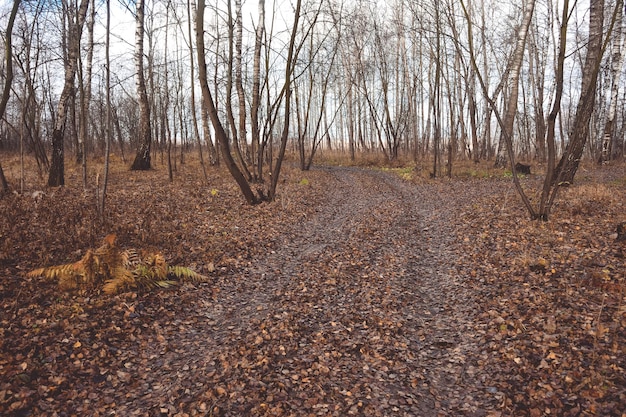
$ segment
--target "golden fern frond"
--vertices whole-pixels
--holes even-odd
[[[113,234],[106,236],[102,245],[94,251],[94,255],[98,260],[101,267],[102,276],[109,277],[113,275],[113,270],[117,268],[123,264],[123,258],[122,253],[115,243],[116,236]]]
[[[65,265],[60,265],[36,269],[27,273],[27,277],[43,277],[49,279],[60,279],[64,277],[70,277],[76,274],[75,264],[63,264]]]
[[[158,253],[150,255],[146,258],[146,264],[149,270],[149,275],[150,275],[163,280],[167,277],[168,267],[166,262],[162,254]]]
[[[134,288],[141,289],[168,288],[176,284],[176,282],[165,279],[160,272],[153,267],[145,265],[141,265],[132,271],[134,282]]]
[[[74,268],[82,276],[85,286],[96,287],[103,279],[103,275],[101,269],[101,265],[99,257],[91,250],[89,249],[80,261],[74,264]]]
[[[27,273],[26,276],[31,278],[42,277],[46,277],[47,279],[46,272],[47,268],[38,268]]]
[[[81,263],[78,262],[73,264],[66,264],[36,269],[27,273],[27,277],[43,277],[47,279],[54,279],[58,281],[58,285],[63,289],[74,289],[78,287],[84,279],[84,269]]]
[[[157,288],[155,287],[162,288],[170,288],[170,287],[178,285],[179,284],[175,281],[169,280],[159,280],[157,281],[153,281],[146,287],[151,288]]]
[[[209,278],[194,271],[189,268],[181,266],[170,266],[168,269],[168,274],[174,276],[182,281],[201,282],[206,282]]]
[[[126,269],[132,269],[138,265],[144,263],[139,252],[133,249],[126,249],[121,254],[122,263]]]
[[[175,266],[168,266],[163,255],[157,252],[143,257],[138,251],[132,249],[120,250],[116,245],[116,236],[112,234],[106,237],[100,247],[94,250],[89,249],[81,259],[75,263],[35,269],[26,274],[30,277],[36,277],[40,276],[50,279],[57,279],[59,287],[63,289],[94,289],[102,286],[103,293],[112,294],[122,291],[142,289],[167,288],[176,285],[177,281],[167,278],[174,278],[180,281],[203,282],[209,279],[187,267]]]
[[[124,290],[136,289],[137,283],[135,275],[127,269],[123,268],[116,268],[110,272],[112,272],[110,278],[105,281],[103,288],[103,292],[109,294],[114,294]]]

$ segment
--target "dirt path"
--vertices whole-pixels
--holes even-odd
[[[113,187],[111,220],[105,229],[93,229],[82,189],[64,188],[33,202],[29,195],[1,199],[0,214],[12,220],[0,226],[0,414],[8,416],[364,416],[511,416],[596,414],[621,416],[624,408],[624,314],[622,298],[624,246],[608,236],[623,213],[623,191],[619,185],[583,184],[563,192],[554,221],[546,225],[526,220],[508,180],[495,178],[405,182],[390,172],[330,167],[305,174],[295,170],[286,174],[278,202],[251,208],[243,204],[231,178],[215,171],[209,185],[220,192],[207,198],[206,183],[192,176],[163,184],[161,172],[142,173]],[[109,232],[117,233],[122,247],[162,251],[172,265],[185,265],[207,274],[212,261],[218,266],[208,282],[161,291],[130,291],[111,296],[95,292],[62,292],[54,281],[26,277],[24,272],[39,266],[72,262]],[[141,202],[132,197],[148,188]]]
[[[414,416],[483,415],[495,400],[486,381],[477,381],[474,334],[469,322],[477,307],[455,272],[448,229],[452,219],[445,211],[446,198],[432,189],[416,187],[386,173],[334,167],[329,173],[334,177],[327,199],[317,212],[283,235],[276,248],[235,273],[224,277],[218,297],[197,299],[185,307],[190,319],[172,318],[168,326],[145,329],[139,357],[129,359],[126,370],[113,371],[113,377],[127,378],[134,387],[117,407],[122,414],[141,409],[173,414],[180,411],[213,415],[410,415]],[[147,376],[138,382],[129,374]],[[110,392],[111,402],[119,395]]]

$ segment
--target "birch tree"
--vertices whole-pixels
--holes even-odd
[[[105,206],[108,183],[110,159],[111,137],[112,134],[111,129],[111,98],[110,93],[111,87],[110,80],[111,76],[110,69],[110,22],[111,18],[110,5],[110,0],[106,0],[106,17],[105,40],[105,87],[106,91],[105,96],[106,103],[105,118],[105,157],[103,172],[103,182],[101,194],[97,204],[99,216],[103,220],[105,216]]]
[[[509,62],[505,73],[509,78],[512,89],[504,116],[501,117],[494,101],[490,96],[486,85],[483,78],[479,73],[473,49],[473,44],[472,23],[467,8],[462,0],[461,3],[467,20],[468,28],[468,43],[471,60],[479,79],[484,96],[496,116],[501,129],[502,135],[501,139],[505,142],[508,156],[512,171],[514,184],[525,206],[533,219],[537,218],[536,212],[530,201],[524,191],[520,183],[514,168],[515,162],[512,137],[515,113],[511,108],[516,109],[517,101],[518,82],[523,60],[528,31],[533,15],[535,4],[535,0],[528,0],[524,8],[523,19],[518,31],[516,44],[513,55]],[[513,95],[515,98],[515,103],[511,103]]]
[[[624,37],[626,33],[624,29],[624,15],[623,10],[624,4],[624,0],[617,0],[616,7],[616,16],[611,58],[611,86],[609,106],[602,137],[601,150],[601,154],[599,160],[600,163],[608,162],[612,157],[612,147],[615,121],[620,83],[621,74],[626,54],[626,47],[624,47]]]
[[[148,98],[144,70],[144,31],[145,9],[145,0],[136,0],[136,6],[135,21],[136,25],[135,38],[135,50],[136,90],[139,107],[139,143],[137,151],[131,170],[149,170],[151,167],[151,149],[152,135],[150,114],[151,110]]]
[[[589,133],[589,126],[595,104],[597,80],[603,53],[604,4],[604,0],[595,0],[590,2],[589,25],[589,32],[585,58],[582,70],[581,92],[576,110],[575,117],[569,132],[569,141],[556,169],[554,177],[558,184],[571,184],[578,168]],[[617,8],[613,20],[616,16]]]
[[[263,173],[262,169],[263,163],[263,149],[261,148],[259,111],[261,104],[261,81],[260,77],[261,69],[261,57],[263,38],[265,34],[265,0],[258,0],[258,20],[255,32],[255,38],[253,58],[252,83],[252,90],[250,114],[251,118],[251,150],[253,158],[252,165],[252,171],[259,182],[263,179]]]
[[[75,76],[77,71],[78,61],[78,56],[80,52],[80,41],[84,24],[90,0],[81,0],[78,10],[74,10],[73,5],[64,2],[64,6],[67,14],[67,20],[68,24],[67,33],[67,56],[64,63],[64,86],[57,106],[55,119],[52,134],[52,152],[51,165],[48,180],[48,185],[52,187],[63,186],[65,182],[64,173],[64,136],[70,101],[75,93],[74,88]]]

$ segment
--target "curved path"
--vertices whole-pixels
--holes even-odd
[[[328,168],[328,174],[333,176],[332,187],[317,212],[281,235],[271,251],[233,273],[220,277],[220,293],[213,298],[208,294],[180,308],[188,314],[176,313],[167,326],[157,323],[145,330],[139,357],[128,357],[128,370],[119,370],[112,376],[120,379],[120,386],[131,386],[122,402],[118,398],[120,393],[111,394],[120,415],[148,413],[233,416],[250,415],[481,416],[497,406],[498,397],[481,376],[480,348],[472,324],[477,304],[457,273],[454,236],[450,229],[457,220],[447,209],[452,197],[436,188],[442,185],[415,186],[384,172],[345,168]],[[138,382],[132,375],[147,375]]]

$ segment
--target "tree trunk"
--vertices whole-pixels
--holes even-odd
[[[522,25],[518,34],[517,42],[512,59],[512,63],[510,73],[510,90],[501,129],[500,147],[504,145],[506,153],[501,153],[501,148],[499,149],[496,161],[496,166],[501,167],[507,162],[504,156],[508,154],[508,158],[511,165],[511,171],[514,171],[513,166],[515,164],[514,159],[513,140],[513,130],[517,109],[519,86],[519,80],[523,59],[528,31],[534,10],[535,0],[529,0],[525,10]]]
[[[193,14],[191,4],[191,0],[187,0],[187,10],[188,12],[187,27],[188,36],[190,40],[189,43],[190,78],[191,79],[190,88],[190,100],[192,119],[194,137],[195,137],[198,148],[198,154],[205,181],[208,181],[208,176],[203,154],[199,131],[196,106],[195,83],[195,65],[193,56],[192,27],[191,23]]]
[[[612,146],[614,127],[620,82],[621,72],[626,55],[626,48],[622,46],[624,33],[623,5],[623,0],[618,0],[616,5],[617,11],[617,15],[615,23],[612,57],[611,76],[611,91],[609,107],[602,138],[601,154],[599,162],[603,163],[612,159]]]
[[[93,56],[94,46],[94,28],[96,13],[95,4],[95,0],[91,0],[91,11],[89,20],[87,22],[88,38],[86,72],[86,86],[81,79],[80,86],[81,93],[80,96],[80,127],[78,136],[79,142],[79,149],[77,155],[77,163],[81,163],[83,186],[85,191],[87,188],[87,167],[86,144],[89,134],[90,105],[92,88]]]
[[[558,189],[553,187],[555,182],[553,178],[556,159],[556,151],[555,134],[556,120],[560,113],[563,90],[564,70],[564,64],[567,45],[568,15],[569,17],[569,0],[564,0],[561,21],[555,78],[555,95],[553,105],[548,117],[546,130],[547,164],[539,209],[537,214],[538,218],[547,221],[549,216],[550,211]]]
[[[143,63],[144,57],[144,11],[145,7],[144,0],[137,0],[136,5],[136,21],[135,44],[136,85],[140,116],[139,127],[139,145],[131,170],[147,170],[151,169],[151,147],[152,137],[150,115],[150,107],[147,94]]]
[[[511,113],[507,107],[507,117],[512,117],[513,120],[506,120],[501,117],[494,101],[489,95],[488,89],[483,78],[479,75],[473,47],[472,27],[471,20],[463,0],[461,0],[461,5],[467,20],[468,28],[468,44],[472,65],[477,73],[483,94],[489,105],[495,114],[503,134],[502,138],[505,140],[514,183],[515,187],[530,215],[532,219],[536,218],[536,213],[528,197],[524,191],[514,168],[514,156],[512,138],[511,136],[512,132],[515,113]],[[505,76],[509,77],[512,83],[512,95],[518,96],[516,91],[523,60],[527,34],[534,10],[535,1],[531,0],[525,6],[523,19],[518,31],[515,49],[512,57],[505,72]],[[504,79],[500,84],[504,85]]]
[[[5,193],[9,192],[9,187],[8,182],[6,178],[1,164],[0,165],[0,196]]]
[[[233,146],[236,157],[240,164],[238,168],[245,177],[247,181],[251,181],[251,176],[241,152],[239,136],[240,136],[239,130],[241,127],[241,123],[237,124],[234,117],[232,99],[232,89],[234,83],[236,88],[239,93],[238,76],[241,72],[241,61],[240,46],[241,40],[238,38],[243,35],[239,28],[242,20],[236,18],[234,23],[232,17],[231,0],[227,0],[228,14],[228,30],[229,36],[228,43],[228,47],[226,99],[226,111],[231,133],[231,142]],[[241,13],[241,2],[236,0],[236,7],[240,9],[235,11],[238,17]],[[245,131],[245,113],[243,126]],[[234,55],[236,51],[238,56]],[[245,110],[245,101],[243,105]]]
[[[272,175],[270,187],[268,191],[268,200],[274,201],[276,194],[276,190],[283,160],[286,148],[289,131],[290,121],[291,85],[291,80],[293,76],[293,71],[296,63],[297,53],[295,46],[302,0],[297,0],[293,26],[290,40],[285,72],[285,80],[283,88],[285,96],[284,123],[281,138],[281,142],[279,152],[273,169],[271,173]]]
[[[103,181],[102,190],[98,204],[98,210],[101,220],[104,220],[105,216],[105,204],[107,191],[110,162],[110,152],[112,136],[111,128],[112,124],[111,98],[110,93],[111,88],[110,81],[111,77],[110,70],[110,0],[106,0],[106,23],[105,46],[105,86],[106,90],[105,97],[106,101],[105,128],[105,151],[103,175]]]
[[[12,32],[17,12],[20,4],[20,0],[14,0],[14,1],[7,26],[5,38],[5,58],[6,62],[5,75],[5,82],[0,101],[0,120],[4,117],[5,112],[10,95],[11,86],[13,78],[12,55]],[[0,166],[0,195],[9,191],[9,186],[3,171],[1,163]]]
[[[248,204],[256,204],[260,202],[251,189],[249,184],[232,157],[227,135],[220,120],[210,91],[208,87],[206,68],[206,61],[204,47],[204,18],[205,0],[199,0],[197,5],[196,22],[196,39],[199,73],[199,80],[201,88],[203,100],[215,131],[216,140],[220,147],[223,158],[229,171],[239,186]]]
[[[89,0],[81,0],[81,2],[76,16],[68,16],[68,52],[67,59],[65,63],[65,75],[64,86],[57,106],[57,110],[52,135],[52,161],[48,181],[48,185],[52,187],[64,186],[64,134],[67,117],[68,107],[70,100],[74,94],[74,81],[77,68],[80,45],[80,40],[84,23],[89,4]]]
[[[235,0],[236,16],[236,22],[235,27],[236,31],[235,44],[235,83],[238,99],[238,137],[233,137],[233,140],[236,141],[236,148],[243,168],[248,178],[252,178],[252,175],[248,169],[247,164],[247,152],[242,154],[241,147],[247,148],[246,109],[246,101],[243,83],[242,54],[243,32],[242,9],[242,0]]]
[[[604,16],[604,0],[593,0],[590,5],[589,26],[589,39],[587,53],[582,71],[581,93],[572,127],[569,133],[569,141],[563,154],[556,168],[554,178],[558,185],[571,184],[578,168],[589,133],[589,125],[595,103],[595,98],[598,74],[602,57],[603,22]]]
[[[260,72],[261,52],[263,36],[265,31],[265,0],[259,0],[258,7],[259,20],[257,24],[255,35],[254,57],[253,64],[252,83],[251,124],[251,151],[254,159],[252,170],[255,174],[257,180],[261,181],[263,176],[262,171],[263,160],[262,149],[260,145],[260,127],[259,123],[260,93]]]

